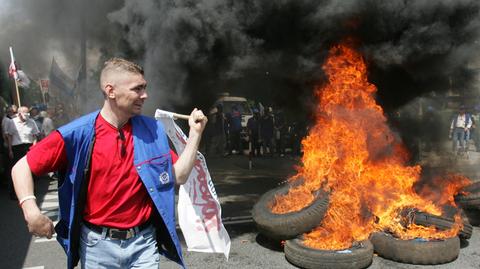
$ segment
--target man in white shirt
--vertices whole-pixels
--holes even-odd
[[[12,163],[15,163],[28,153],[29,148],[37,142],[37,137],[40,133],[38,128],[36,124],[29,116],[29,108],[23,106],[18,109],[17,117],[13,118],[10,123],[6,125],[4,132],[7,137],[8,149],[9,154],[12,158]],[[10,188],[10,199],[16,199],[16,196],[14,192],[13,187],[11,182],[9,182]]]
[[[450,130],[450,135],[449,135],[452,139],[452,149],[455,155],[459,149],[458,147],[459,143],[461,147],[460,149],[460,153],[467,152],[468,149],[467,144],[469,140],[469,131],[472,125],[471,115],[467,113],[464,106],[460,106],[458,114],[453,118],[451,123]]]

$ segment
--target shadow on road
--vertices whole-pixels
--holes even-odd
[[[0,268],[7,268],[11,269],[22,268],[29,248],[32,237],[29,233],[23,215],[22,211],[19,207],[18,202],[9,199],[8,191],[4,188],[0,190],[0,205],[2,216],[0,223],[0,238],[2,243],[0,246]],[[37,198],[37,203],[41,204],[48,189],[49,181],[47,178],[39,178],[35,184],[35,194]]]

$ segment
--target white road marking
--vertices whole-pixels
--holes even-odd
[[[51,239],[45,238],[46,237],[39,238],[41,237],[34,237],[36,238],[34,242],[34,243],[38,243],[51,242],[56,241],[56,235],[53,235]]]
[[[49,200],[53,200],[58,199],[58,197],[57,193],[53,192],[51,193],[49,193],[45,195],[43,199],[44,201]]]
[[[58,207],[58,201],[52,202],[44,201],[40,206],[40,208]]]

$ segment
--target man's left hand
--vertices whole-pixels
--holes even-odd
[[[206,116],[204,115],[202,111],[196,108],[191,112],[189,120],[190,131],[194,131],[198,134],[201,134],[205,128],[206,125],[208,120]]]

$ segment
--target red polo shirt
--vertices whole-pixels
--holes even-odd
[[[100,114],[95,123],[96,138],[92,155],[92,164],[86,204],[83,219],[96,225],[123,229],[137,226],[148,220],[153,209],[153,204],[133,164],[133,140],[131,123],[129,122],[122,127],[123,137],[118,129],[108,123]],[[34,175],[42,175],[52,171],[65,170],[67,163],[65,147],[63,139],[59,132],[52,132],[49,136],[38,143],[27,153],[27,161]],[[178,159],[177,155],[171,151],[173,163]]]

